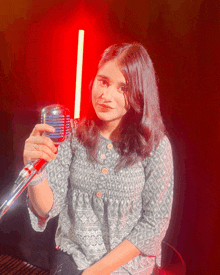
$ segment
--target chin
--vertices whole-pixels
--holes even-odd
[[[112,122],[118,124],[121,120],[121,118],[108,117],[102,116],[98,116],[98,117],[102,122],[111,123]]]
[[[112,118],[111,118],[104,115],[97,115],[100,120],[108,122],[108,121],[112,121],[116,119]]]

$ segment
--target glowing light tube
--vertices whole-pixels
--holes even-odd
[[[80,118],[80,112],[81,96],[81,92],[82,74],[83,56],[84,38],[84,30],[79,30],[78,37],[78,46],[77,59],[77,63],[76,80],[75,99],[74,120],[75,119]]]

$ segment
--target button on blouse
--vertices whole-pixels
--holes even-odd
[[[98,192],[97,191],[96,196],[100,198],[101,196],[102,198],[102,193],[100,192]]]
[[[113,146],[110,142],[107,146],[108,149],[112,149],[113,147]]]
[[[108,169],[107,168],[103,168],[102,171],[103,174],[107,174],[108,173]]]
[[[105,158],[106,160],[106,156],[103,154],[99,157],[104,160]]]

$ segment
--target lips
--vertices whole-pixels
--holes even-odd
[[[106,109],[113,109],[113,108],[105,104],[98,104],[99,107]]]

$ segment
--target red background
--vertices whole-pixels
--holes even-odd
[[[85,113],[89,100],[88,85],[94,73],[100,55],[105,48],[114,43],[138,41],[147,48],[154,63],[158,78],[162,112],[173,146],[175,165],[175,192],[173,212],[170,228],[166,237],[167,242],[176,247],[183,257],[187,266],[187,274],[219,274],[219,231],[220,209],[219,197],[220,191],[219,183],[220,123],[219,65],[220,31],[220,5],[218,1],[210,0],[193,1],[189,0],[156,0],[152,1],[114,0],[78,1],[50,0],[1,0],[0,5],[0,72],[1,94],[0,108],[1,116],[1,189],[3,195],[12,183],[22,166],[22,152],[25,140],[38,119],[39,112],[42,107],[55,102],[66,105],[74,115],[74,107],[77,43],[78,29],[85,29],[85,40],[82,83],[82,103],[81,114]]]

